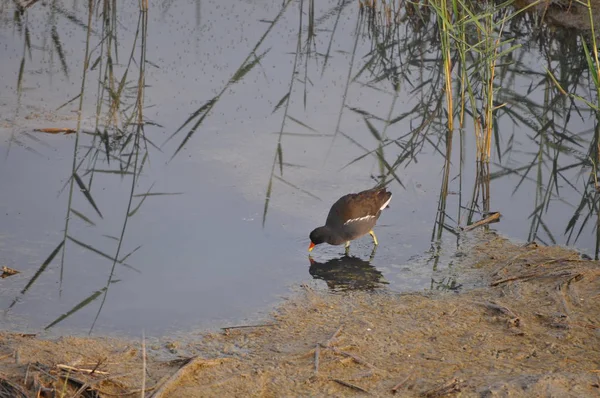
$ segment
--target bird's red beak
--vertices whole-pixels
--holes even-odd
[[[309,246],[308,251],[311,252],[315,246],[315,245],[312,241]]]

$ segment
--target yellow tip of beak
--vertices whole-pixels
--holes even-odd
[[[308,251],[311,252],[315,246],[315,245],[312,241],[309,246]]]

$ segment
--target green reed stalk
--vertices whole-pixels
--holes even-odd
[[[140,3],[140,13],[138,29],[132,48],[135,49],[139,32],[141,42],[138,66],[138,80],[136,100],[131,117],[136,119],[134,130],[130,133],[134,135],[132,151],[130,157],[133,157],[133,170],[129,197],[126,211],[111,269],[103,294],[102,300],[89,332],[91,333],[102,310],[108,294],[108,290],[110,286],[114,281],[115,270],[122,247],[129,219],[135,214],[132,210],[135,190],[139,177],[141,144],[144,139],[144,120],[143,113],[144,105],[146,56],[148,29],[148,0],[142,0]],[[131,53],[130,62],[133,58],[133,52]]]
[[[71,175],[69,189],[69,193],[63,238],[63,242],[61,254],[60,279],[61,290],[62,288],[62,284],[64,273],[64,263],[66,247],[66,242],[69,230],[69,224],[70,220],[75,178],[77,165],[77,155],[78,151],[81,125],[83,110],[83,104],[87,72],[89,65],[89,56],[93,8],[93,0],[88,0],[88,23],[86,37],[86,44],[84,56],[83,69],[80,94],[79,98],[78,113],[73,154],[73,158]]]
[[[440,36],[441,40],[441,46],[443,62],[445,89],[447,113],[447,127],[450,134],[453,130],[453,117],[454,113],[453,106],[452,73],[451,42],[451,31],[454,30],[448,8],[447,0],[441,0],[440,9],[441,13],[438,17],[441,24]]]

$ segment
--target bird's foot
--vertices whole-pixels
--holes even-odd
[[[377,247],[376,244],[373,248],[369,258],[369,263],[373,261],[376,251]]]

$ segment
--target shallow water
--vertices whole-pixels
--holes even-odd
[[[302,282],[321,289],[384,288],[399,291],[454,289],[468,282],[453,263],[469,245],[471,233],[458,237],[446,230],[438,244],[432,241],[444,164],[441,124],[434,123],[412,151],[413,159],[394,170],[400,182],[388,177],[394,197],[375,230],[381,245],[370,260],[372,244],[368,236],[352,243],[350,257],[343,257],[343,247],[316,247],[312,267],[307,252],[309,230],[324,223],[329,207],[339,196],[374,186],[381,174],[379,161],[371,155],[347,165],[379,144],[362,117],[370,113],[384,119],[413,112],[390,126],[375,118],[368,118],[389,143],[415,128],[423,114],[414,110],[434,88],[429,81],[439,68],[425,41],[409,47],[421,56],[406,54],[398,67],[399,91],[395,97],[389,79],[377,80],[378,70],[363,69],[373,46],[364,30],[356,41],[357,2],[319,2],[315,9],[315,33],[312,56],[306,57],[307,15],[303,15],[302,57],[296,60],[300,3],[292,2],[257,49],[260,62],[235,82],[227,84],[281,9],[280,1],[234,2],[189,0],[178,2],[150,1],[147,37],[134,43],[139,14],[137,4],[118,5],[118,63],[115,56],[115,73],[120,80],[133,47],[135,55],[146,45],[144,109],[144,134],[151,143],[141,147],[138,161],[148,153],[134,194],[169,193],[146,197],[138,211],[127,218],[132,176],[101,172],[119,169],[117,160],[107,163],[103,145],[80,133],[76,164],[83,160],[78,173],[89,188],[92,169],[96,170],[89,191],[103,218],[75,183],[71,208],[88,217],[89,223],[71,213],[66,244],[48,266],[39,268],[63,239],[76,134],[44,134],[33,129],[53,127],[77,128],[78,100],[56,110],[80,93],[88,14],[85,6],[67,1],[34,4],[16,22],[13,3],[0,7],[0,154],[0,264],[19,270],[20,274],[0,281],[1,327],[36,332],[50,325],[49,333],[118,333],[159,336],[176,331],[254,322]],[[503,219],[492,227],[515,239],[567,243],[566,229],[584,192],[587,175],[582,167],[564,168],[535,234],[531,235],[532,213],[541,206],[536,198],[552,174],[552,161],[546,160],[529,174],[513,194],[522,177],[510,174],[491,180],[490,210],[502,212]],[[552,148],[533,131],[545,97],[538,72],[545,65],[544,54],[526,44],[518,53],[517,71],[507,72],[502,79],[510,108],[526,116],[519,122],[505,113],[498,116],[500,158],[494,149],[492,172],[522,167],[537,157],[540,147],[550,160]],[[447,223],[456,226],[459,205],[468,202],[475,177],[473,132],[466,125],[462,173],[452,170]],[[579,151],[562,151],[557,163],[563,167],[584,158],[595,124],[588,112],[562,107],[572,115],[565,124],[578,142],[562,141]],[[105,73],[98,64],[88,74],[82,109],[82,131],[94,131],[98,83]],[[167,141],[195,110],[218,95],[218,101],[182,150],[173,156],[194,121]],[[129,71],[119,118],[121,125],[131,111],[139,75],[137,62]],[[575,245],[593,256],[596,246],[592,222],[585,225]],[[101,19],[94,13],[90,64],[99,59],[102,31]],[[394,143],[384,147],[384,157],[392,165],[403,150]],[[115,256],[126,219],[119,259],[133,252],[122,265],[100,255]],[[104,97],[99,126],[111,125]],[[567,117],[551,108],[545,115],[559,123]],[[265,197],[271,178],[273,183],[264,224]],[[277,106],[291,87],[289,107]],[[85,154],[90,144],[99,149],[97,158]],[[145,196],[134,196],[130,213]],[[277,145],[280,136],[283,163],[279,164]],[[460,162],[458,150],[451,155],[456,168]],[[346,272],[327,272],[332,263]],[[465,209],[461,210],[460,225],[466,225]],[[404,29],[401,38],[411,37],[411,29]]]

